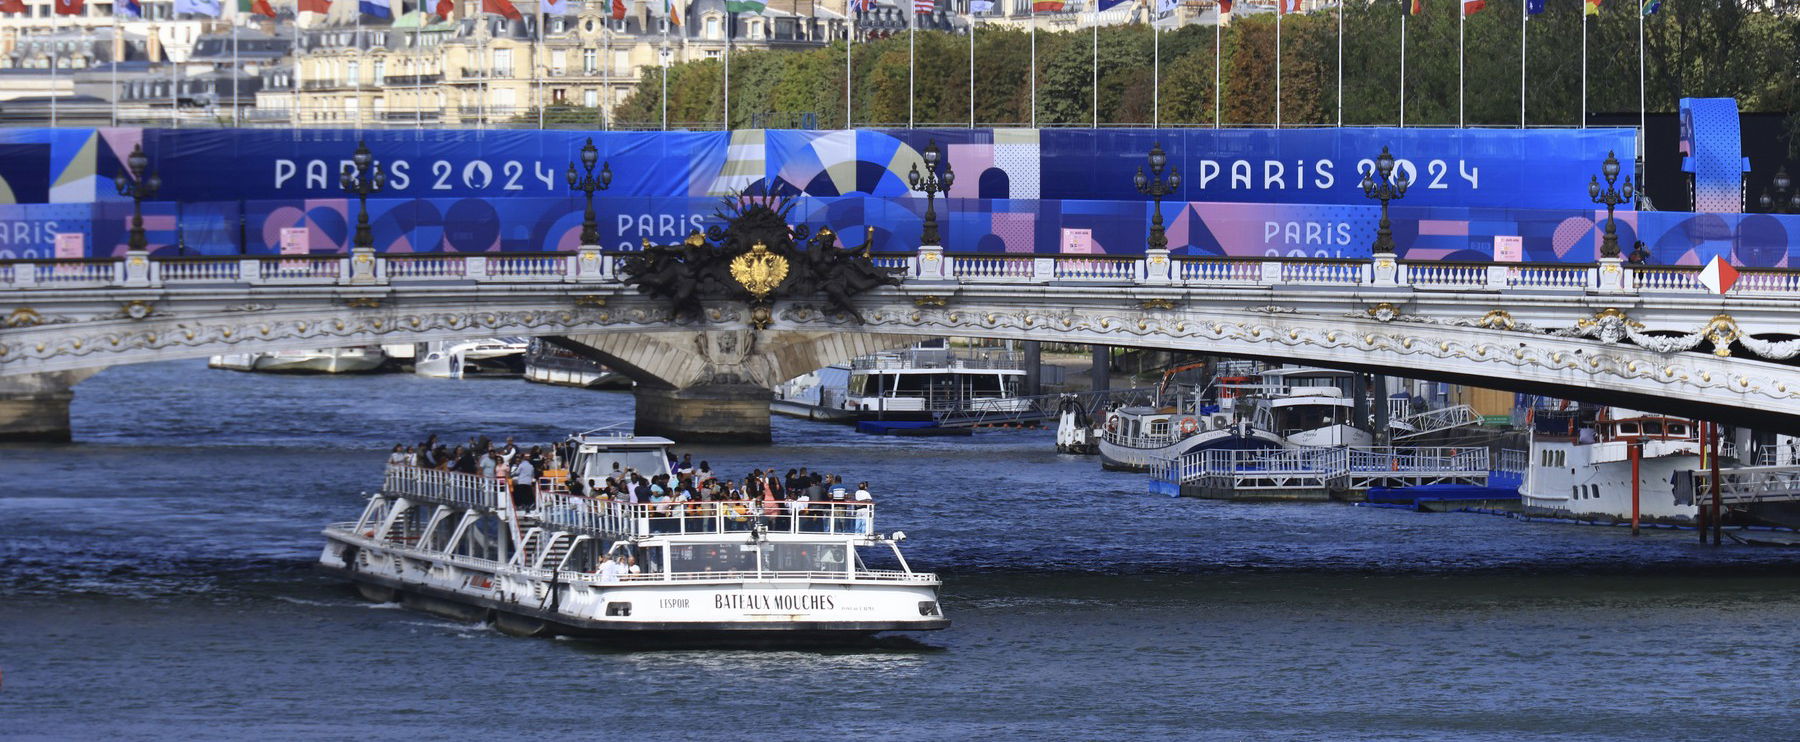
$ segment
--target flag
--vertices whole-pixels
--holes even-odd
[[[913,0],[913,11],[915,14],[935,12],[935,0]]]
[[[984,13],[991,12],[995,5],[994,0],[971,0],[970,9],[971,13]]]
[[[1486,5],[1486,0],[1463,0],[1463,15],[1466,16],[1472,15],[1484,9]]]
[[[82,15],[84,12],[84,0],[55,0],[54,5],[54,10],[57,15]]]
[[[1699,282],[1711,292],[1721,294],[1727,293],[1735,284],[1739,277],[1739,272],[1732,266],[1715,255],[1704,267],[1698,277]]]
[[[384,19],[391,19],[393,15],[392,8],[390,4],[391,0],[359,0],[359,10],[362,14]]]
[[[1180,0],[1158,0],[1157,5],[1157,13],[1160,15],[1165,15],[1174,11],[1178,6]]]
[[[1584,14],[1591,16],[1598,16],[1600,3],[1600,0],[1584,0]]]
[[[237,8],[239,13],[246,13],[264,16],[272,19],[277,17],[276,13],[270,5],[268,0],[239,0]]]
[[[434,9],[434,14],[441,19],[448,19],[454,11],[455,5],[454,0],[437,0]]]
[[[1123,3],[1127,0],[1098,0],[1097,9],[1102,12],[1106,11]]]
[[[1423,0],[1411,0],[1410,9],[1410,15],[1416,16],[1422,14],[1424,7]]]
[[[174,11],[177,15],[184,14],[193,14],[211,17],[220,17],[221,9],[219,0],[175,0]],[[64,0],[58,0],[60,6]]]
[[[1541,14],[1544,10],[1544,4],[1545,0],[1526,0],[1526,7],[1527,13],[1532,15]]]
[[[1218,0],[1219,15],[1227,15],[1232,13],[1233,0]]]
[[[517,8],[508,0],[482,0],[481,8],[483,13],[500,15],[510,20],[522,20],[523,16]]]
[[[1032,7],[1033,12],[1054,12],[1063,10],[1065,3],[1061,0],[1034,0]]]
[[[1277,0],[1277,10],[1278,14],[1298,13],[1301,12],[1301,0]]]
[[[673,0],[664,0],[666,16],[670,25],[675,26],[681,25],[677,3]]]
[[[626,16],[628,11],[624,0],[612,0],[611,5],[611,19],[615,21],[623,20]]]
[[[1647,16],[1655,14],[1659,11],[1662,4],[1662,0],[1642,0],[1641,9],[1642,15]]]
[[[725,5],[726,10],[731,13],[762,13],[766,7],[766,3],[761,0],[726,0]]]
[[[0,0],[0,13],[24,13],[29,10],[22,0]],[[135,2],[132,2],[132,6],[135,7]],[[133,0],[127,0],[128,3]]]
[[[299,4],[298,8],[300,12],[310,12],[323,14],[329,12],[331,0],[298,0]]]
[[[115,4],[124,15],[136,18],[143,18],[141,0],[120,0]],[[0,12],[13,12],[4,10],[5,4],[0,2]],[[21,11],[24,7],[21,1],[20,5]]]
[[[555,16],[566,15],[568,9],[567,0],[542,0],[540,6],[543,14],[547,16]]]

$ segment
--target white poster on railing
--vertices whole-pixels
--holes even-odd
[[[1087,228],[1063,228],[1060,252],[1064,254],[1093,254],[1092,230]]]
[[[85,242],[83,233],[55,233],[53,241],[53,256],[57,261],[79,260],[85,257]],[[78,265],[68,264],[58,264],[55,269],[57,274],[74,273],[81,271],[82,267]]]
[[[1521,236],[1495,235],[1494,240],[1494,248],[1493,252],[1495,262],[1504,262],[1517,263],[1523,260],[1523,242]]]
[[[281,255],[308,255],[310,251],[309,236],[309,229],[305,227],[283,227],[280,231],[280,238],[279,247]],[[303,270],[307,264],[303,261],[282,261],[281,270]]]

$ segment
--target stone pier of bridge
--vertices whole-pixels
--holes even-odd
[[[546,338],[549,342],[604,364],[636,381],[635,433],[662,436],[686,443],[761,443],[770,441],[770,405],[776,385],[825,366],[846,363],[857,357],[910,345],[917,340],[911,336],[873,333],[727,330],[608,333]]]
[[[0,442],[69,442],[72,438],[70,407],[74,395],[73,385],[99,372],[100,368],[85,369],[9,376],[0,376]]]

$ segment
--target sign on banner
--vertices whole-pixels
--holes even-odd
[[[85,257],[85,248],[84,235],[80,233],[56,233],[53,242],[54,258],[59,261],[79,260]],[[83,268],[79,265],[59,263],[55,268],[55,273],[60,274],[77,273]]]
[[[1085,228],[1064,228],[1062,231],[1061,254],[1093,254],[1092,230]]]
[[[1509,235],[1496,235],[1494,239],[1494,262],[1523,262],[1523,236]]]
[[[310,253],[309,236],[309,229],[304,227],[283,227],[280,231],[280,254],[285,255],[306,255]],[[293,270],[304,269],[307,264],[303,261],[282,261],[281,267],[285,270]]]

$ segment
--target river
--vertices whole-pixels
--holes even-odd
[[[945,440],[865,437],[839,427],[777,418],[774,446],[702,446],[691,450],[723,472],[803,465],[873,482],[884,530],[906,530],[908,559],[943,576],[948,630],[834,651],[621,650],[578,641],[524,639],[356,598],[345,585],[311,571],[325,522],[352,519],[392,443],[487,434],[536,441],[631,418],[631,396],[492,380],[456,382],[401,375],[335,378],[246,375],[183,362],[113,368],[77,387],[74,446],[0,446],[0,739],[479,738],[491,735],[620,739],[1170,739],[1792,739],[1800,698],[1800,551],[1696,544],[1693,533],[1534,523],[1476,514],[1425,514],[1333,504],[1233,504],[1146,495],[1142,475],[1101,472],[1096,459],[1055,455],[1049,431],[996,431]]]

